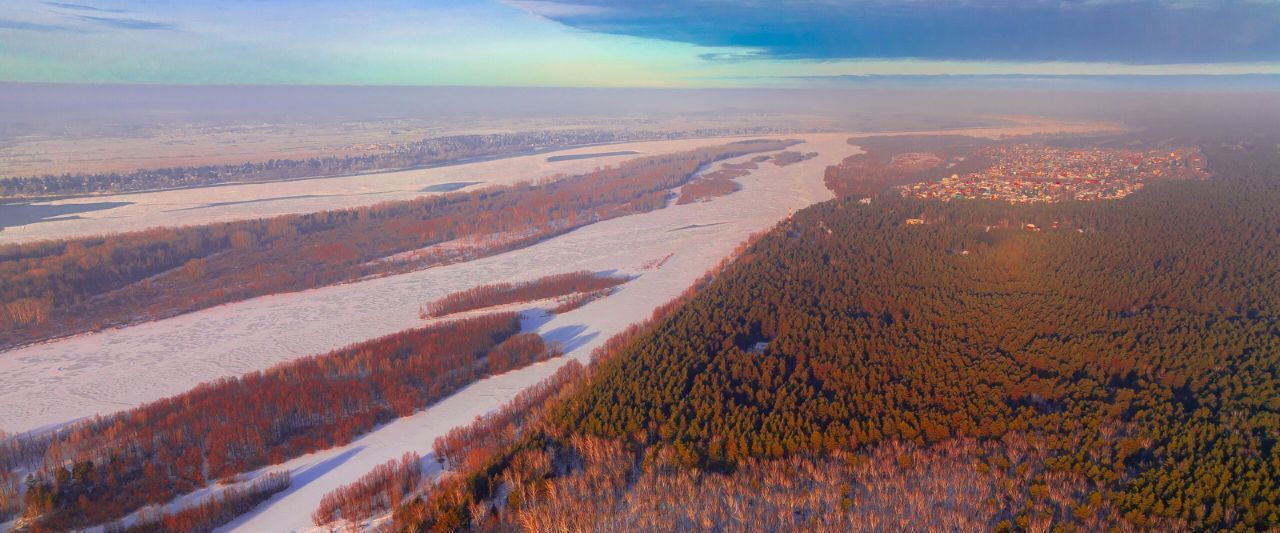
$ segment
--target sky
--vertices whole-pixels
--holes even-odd
[[[1064,76],[1218,76],[1252,74],[1280,75],[1280,0],[448,0],[369,0],[360,2],[273,0],[71,0],[67,1],[7,0],[0,2],[0,81],[90,83],[646,87],[820,86],[879,76],[1009,76],[1030,78]]]

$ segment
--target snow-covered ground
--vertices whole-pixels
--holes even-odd
[[[585,362],[592,349],[631,324],[647,318],[654,308],[676,296],[753,232],[786,218],[788,211],[831,198],[822,184],[822,169],[857,151],[845,142],[846,136],[833,136],[806,136],[810,143],[795,149],[819,152],[818,158],[786,167],[767,165],[740,179],[742,191],[704,203],[690,204],[600,223],[512,255],[526,256],[532,269],[516,279],[584,268],[600,271],[616,269],[640,277],[624,285],[612,296],[548,320],[533,318],[531,326],[549,339],[564,342],[569,355],[477,382],[454,395],[409,417],[398,419],[344,446],[304,456],[266,470],[289,469],[295,482],[292,487],[223,529],[241,531],[294,531],[312,528],[309,517],[325,493],[359,478],[375,466],[415,450],[431,465],[431,443],[439,436],[501,406],[521,390],[545,378],[572,357]],[[641,264],[674,253],[670,260],[657,270],[640,270]]]
[[[583,147],[541,154],[427,169],[269,183],[248,184],[78,198],[35,203],[34,206],[69,206],[114,203],[125,204],[109,208],[84,211],[74,215],[49,218],[41,222],[4,228],[0,233],[0,244],[138,230],[151,227],[197,224],[370,205],[385,201],[401,200],[439,193],[434,187],[479,182],[472,187],[488,184],[505,184],[560,174],[577,174],[645,155],[675,152],[737,140],[742,138],[707,138],[627,143]],[[1003,118],[1005,125],[947,130],[833,134],[829,139],[882,135],[950,134],[997,138],[1045,133],[1117,132],[1124,129],[1117,124],[1101,122],[1075,122],[1043,117],[1013,116]],[[548,162],[550,156],[615,152],[636,151],[634,155],[604,157]],[[775,135],[748,138],[791,138],[799,135]]]
[[[483,380],[414,415],[391,422],[348,445],[301,457],[268,470],[290,469],[294,486],[229,526],[242,531],[286,531],[310,529],[309,517],[322,495],[361,476],[375,466],[414,450],[428,460],[434,438],[502,405],[521,390],[548,376],[570,358],[585,360],[593,348],[629,325],[647,318],[655,307],[676,296],[753,232],[770,227],[791,211],[831,197],[822,183],[823,169],[858,151],[846,142],[850,134],[793,135],[808,142],[791,150],[818,152],[819,157],[785,167],[766,164],[739,180],[743,190],[727,196],[598,223],[523,249],[469,262],[296,293],[258,298],[163,320],[21,348],[0,354],[0,430],[21,431],[60,425],[84,417],[113,412],[184,391],[201,382],[242,373],[419,325],[418,306],[448,293],[487,283],[524,280],[576,270],[613,271],[638,276],[609,297],[554,317],[531,317],[526,327],[566,346],[567,356]],[[477,181],[502,183],[560,172],[575,173],[628,158],[586,159],[551,164],[541,155],[435,169],[330,179],[124,195],[147,198],[133,205],[84,215],[104,218],[48,222],[0,232],[0,242],[128,229],[299,212],[418,196],[420,190],[434,184]],[[723,139],[613,145],[608,151],[626,149],[658,154],[718,143]],[[209,204],[304,195],[313,196],[182,211],[180,217],[166,210]],[[660,269],[644,268],[670,255]],[[562,153],[601,151],[597,146]],[[390,190],[385,197],[361,193]],[[90,201],[116,201],[120,196]]]
[[[183,391],[203,381],[256,370],[306,354],[316,353],[419,325],[418,308],[423,302],[480,284],[523,279],[583,269],[641,274],[614,295],[541,325],[540,333],[589,348],[613,332],[648,315],[652,308],[676,295],[748,235],[786,216],[788,211],[831,197],[822,184],[822,169],[855,152],[842,135],[809,135],[810,143],[802,149],[821,153],[819,158],[781,168],[768,164],[741,180],[743,191],[708,202],[669,207],[659,211],[602,222],[526,248],[483,259],[399,275],[295,293],[263,297],[167,319],[30,346],[0,354],[0,429],[23,431],[126,408]],[[675,252],[660,271],[640,271],[641,264]]]
[[[474,187],[538,179],[558,174],[577,174],[645,155],[670,153],[739,140],[735,137],[628,143],[585,147],[534,155],[514,157],[427,169],[253,184],[244,184],[115,195],[85,197],[35,203],[34,206],[61,206],[81,204],[124,203],[118,207],[82,212],[70,217],[57,217],[36,223],[4,228],[0,233],[0,244],[44,239],[65,238],[144,229],[151,227],[196,224],[352,207],[438,194],[440,185],[475,183]],[[612,152],[636,151],[631,155],[548,162],[550,156]]]
[[[414,450],[428,459],[434,438],[504,404],[522,390],[548,376],[571,357],[585,361],[593,348],[629,325],[647,318],[655,307],[672,299],[729,253],[751,233],[771,226],[794,209],[831,198],[822,183],[823,169],[856,152],[845,134],[802,135],[809,142],[794,149],[819,152],[819,157],[783,168],[767,164],[740,180],[742,191],[704,203],[671,206],[659,211],[604,221],[523,249],[488,258],[389,277],[230,304],[174,318],[22,348],[0,356],[0,427],[13,432],[61,424],[82,417],[115,411],[186,390],[200,382],[259,369],[306,354],[319,352],[422,324],[417,315],[420,304],[451,292],[491,282],[522,280],[575,270],[614,271],[638,276],[611,296],[558,316],[532,315],[525,326],[566,347],[567,356],[483,380],[412,416],[393,421],[345,446],[311,454],[266,470],[290,469],[294,485],[230,526],[242,531],[285,531],[309,529],[310,516],[322,495],[367,473],[372,467]],[[642,268],[673,253],[661,269]]]

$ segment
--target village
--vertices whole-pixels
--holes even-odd
[[[936,181],[918,183],[900,187],[901,194],[918,198],[948,201],[954,199],[986,199],[1016,203],[1055,202],[1067,200],[1089,201],[1122,198],[1142,188],[1147,181],[1162,179],[1203,179],[1208,177],[1203,156],[1196,147],[1181,147],[1168,150],[1139,151],[1116,149],[1071,150],[1031,144],[984,147],[977,154],[993,162],[988,168],[963,175],[955,174]]]

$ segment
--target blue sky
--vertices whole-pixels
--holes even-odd
[[[675,87],[810,84],[861,76],[982,75],[1167,75],[1280,74],[1280,0],[1197,1],[1193,0],[698,0],[471,0],[337,2],[333,1],[251,0],[176,2],[161,0],[75,0],[71,1],[7,0],[0,4],[0,81],[119,83],[578,86],[640,86]]]

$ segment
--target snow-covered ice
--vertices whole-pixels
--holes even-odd
[[[612,296],[550,319],[536,328],[546,337],[566,343],[568,356],[479,381],[456,394],[409,417],[396,420],[344,446],[304,456],[282,465],[294,473],[294,486],[225,528],[246,531],[290,531],[311,529],[309,517],[324,494],[359,477],[377,465],[415,450],[429,462],[432,440],[451,429],[499,407],[523,389],[550,375],[570,357],[585,361],[591,351],[610,336],[648,317],[654,308],[679,294],[751,233],[785,218],[788,211],[831,197],[822,184],[822,169],[857,151],[843,142],[846,137],[811,136],[804,150],[820,152],[819,158],[786,167],[766,165],[741,180],[742,191],[704,203],[683,205],[597,224],[544,244],[555,244],[530,255],[556,258],[552,264],[543,263],[526,277],[577,269],[610,270],[615,268],[640,277],[624,285]],[[658,270],[639,270],[646,260],[659,259],[674,251],[672,258]],[[686,226],[721,223],[681,230]]]
[[[647,318],[654,308],[676,296],[753,232],[770,227],[793,210],[832,197],[822,184],[823,169],[856,152],[845,134],[802,135],[808,143],[793,149],[819,152],[818,158],[785,167],[766,165],[739,180],[741,191],[703,203],[670,206],[662,210],[604,221],[520,250],[464,263],[296,293],[264,297],[163,320],[26,347],[0,355],[0,427],[12,431],[29,430],[114,411],[187,390],[201,381],[258,370],[279,362],[402,330],[422,323],[417,315],[420,304],[448,293],[486,283],[532,279],[544,275],[578,270],[615,271],[638,276],[611,296],[558,316],[533,320],[529,327],[567,347],[567,356],[482,380],[414,415],[391,422],[348,445],[304,456],[266,470],[289,469],[295,484],[231,526],[246,531],[283,531],[308,529],[310,515],[322,495],[367,473],[372,467],[414,450],[427,457],[434,438],[504,404],[521,390],[550,375],[569,358],[585,360],[596,346],[631,324]],[[673,254],[661,268],[646,271],[642,266]]]
[[[361,206],[438,194],[450,188],[441,186],[475,182],[474,187],[505,184],[563,174],[578,174],[647,155],[676,152],[733,141],[740,138],[702,138],[679,140],[642,142],[583,147],[534,155],[512,157],[426,169],[373,173],[340,177],[207,187],[72,198],[32,204],[38,206],[61,206],[78,204],[123,203],[118,207],[82,212],[75,216],[4,228],[0,233],[0,244],[138,230],[159,226],[190,225]],[[552,155],[588,154],[615,151],[634,151],[638,153],[622,157],[590,158],[550,162],[546,159]],[[772,136],[753,136],[749,138],[768,138]]]
[[[305,354],[316,353],[415,326],[419,304],[448,293],[486,283],[524,279],[581,269],[622,271],[643,274],[612,297],[588,306],[589,315],[577,310],[542,326],[542,332],[582,325],[565,322],[589,317],[592,331],[616,330],[634,321],[609,309],[645,309],[639,317],[680,291],[751,232],[766,227],[786,215],[786,211],[831,197],[821,184],[822,168],[856,151],[843,135],[814,135],[806,150],[822,153],[821,157],[788,167],[765,166],[741,180],[744,190],[710,202],[685,205],[599,223],[532,246],[493,257],[405,274],[294,293],[263,297],[166,319],[24,347],[0,355],[0,429],[22,431],[125,408],[183,391],[200,382],[259,369]],[[641,264],[674,252],[675,256],[659,271],[639,271]],[[723,223],[674,231],[686,225]]]
[[[373,467],[414,450],[430,461],[431,442],[438,436],[502,405],[523,389],[547,377],[570,358],[585,360],[594,348],[614,334],[648,317],[654,308],[676,296],[753,232],[770,227],[793,210],[831,198],[822,183],[823,169],[856,152],[845,133],[792,135],[808,142],[791,150],[819,152],[816,158],[785,167],[766,164],[739,180],[742,190],[728,196],[598,223],[523,249],[460,264],[225,305],[177,317],[30,346],[0,354],[0,430],[23,431],[60,425],[83,417],[109,413],[187,390],[200,382],[257,370],[303,355],[317,353],[419,325],[418,306],[443,295],[485,283],[523,280],[576,270],[613,271],[638,276],[609,297],[564,314],[531,320],[528,327],[566,346],[567,356],[479,381],[412,416],[393,421],[345,446],[306,455],[262,471],[291,470],[294,485],[228,527],[245,531],[285,531],[310,529],[310,515],[324,494],[367,473]],[[133,205],[84,214],[85,218],[36,224],[0,231],[0,243],[174,224],[177,219],[186,224],[351,206],[420,196],[424,187],[455,182],[506,183],[558,173],[576,173],[623,159],[545,162],[546,154],[448,167],[337,178],[98,197],[82,201],[133,201]],[[608,149],[663,153],[720,143],[724,138],[613,145]],[[172,210],[223,202],[227,205],[183,211],[179,220]],[[557,153],[601,151],[598,146]],[[660,269],[645,268],[671,255]],[[998,129],[981,132],[996,137]]]

